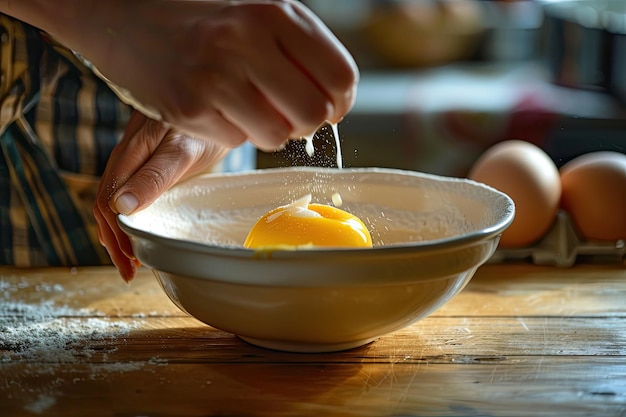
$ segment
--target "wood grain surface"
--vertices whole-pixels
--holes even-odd
[[[541,267],[523,264],[483,265],[471,282],[456,298],[427,318],[358,349],[329,354],[291,354],[254,347],[232,335],[207,326],[181,312],[165,295],[150,272],[144,269],[130,286],[123,283],[112,267],[25,270],[7,267],[0,269],[0,416],[402,416],[626,416],[626,270],[623,265],[581,265],[571,268]]]

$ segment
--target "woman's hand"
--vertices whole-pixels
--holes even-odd
[[[353,105],[359,73],[352,57],[325,25],[305,6],[295,0],[196,0],[192,1],[172,0],[22,0],[12,3],[6,12],[40,27],[87,58],[113,83],[128,90],[141,103],[159,113],[166,122],[191,135],[215,141],[225,146],[235,147],[247,139],[262,150],[277,150],[290,138],[297,138],[312,133],[325,121],[338,122]]]
[[[0,11],[29,23],[45,31],[92,62],[113,83],[129,91],[142,105],[159,114],[165,123],[152,121],[138,114],[133,117],[123,140],[112,154],[100,186],[95,212],[101,239],[124,278],[128,280],[133,277],[136,267],[128,239],[117,226],[116,215],[144,208],[164,191],[178,181],[204,170],[230,149],[248,140],[262,150],[272,151],[283,146],[287,140],[311,134],[326,121],[337,123],[353,107],[359,74],[354,60],[328,28],[300,2],[292,0],[23,0],[8,2],[0,0]]]
[[[135,258],[127,235],[119,227],[116,220],[117,213],[128,214],[146,207],[165,191],[178,182],[207,171],[227,153],[228,149],[214,142],[195,138],[166,127],[162,123],[151,120],[136,111],[131,118],[123,139],[114,149],[108,162],[99,187],[94,213],[98,226],[100,241],[106,248],[114,264],[118,269],[123,279],[129,281],[134,277],[138,264]]]

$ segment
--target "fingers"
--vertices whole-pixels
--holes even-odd
[[[129,282],[134,278],[139,263],[134,257],[130,246],[130,242],[127,237],[120,242],[120,237],[116,236],[111,228],[107,219],[103,214],[111,210],[107,208],[105,212],[94,209],[94,215],[98,224],[98,230],[100,242],[106,248],[113,263],[115,265],[124,281]],[[127,247],[122,251],[122,246]]]
[[[117,213],[111,206],[110,201],[119,189],[139,168],[149,156],[152,150],[144,146],[133,146],[136,137],[140,135],[158,136],[162,129],[159,123],[151,121],[140,113],[134,112],[130,119],[121,142],[112,151],[101,179],[97,193],[96,202],[94,209],[94,214],[98,223],[101,243],[105,246],[117,267],[116,259],[117,251],[121,251],[127,257],[132,257],[132,248],[128,239],[118,228],[116,219]]]
[[[267,48],[266,56],[269,61],[264,61],[255,66],[250,75],[251,80],[273,105],[289,122],[292,128],[288,135],[292,138],[304,136],[314,131],[323,123],[334,115],[334,105],[322,89],[282,53],[277,44],[272,48]]]
[[[217,88],[207,86],[206,80],[202,80],[195,84],[196,90],[206,90],[206,94],[200,94],[196,91],[187,93],[177,92],[178,97],[174,96],[168,101],[162,112],[163,119],[192,136],[196,136],[211,141],[215,141],[229,148],[237,147],[246,141],[250,132],[258,135],[257,130],[245,125],[233,118],[226,117],[224,113],[228,113],[228,107],[223,102],[213,103]],[[235,95],[243,95],[244,91],[240,90]],[[182,93],[186,97],[179,97]]]
[[[113,151],[110,157],[100,183],[93,212],[97,223],[100,242],[106,249],[113,263],[117,268],[124,280],[128,282],[134,277],[135,273],[134,257],[131,244],[127,236],[120,231],[116,221],[117,213],[110,207],[110,200],[118,189],[140,166],[143,157],[131,154],[129,160],[124,160],[128,142],[137,135],[139,131],[146,128],[145,124],[147,120],[144,116],[135,112],[129,121],[123,139]],[[138,151],[144,151],[141,147]]]
[[[92,31],[114,33],[119,36],[95,36],[86,32],[80,42],[82,51],[111,82],[132,94],[132,99],[159,114],[166,122],[191,135],[215,141],[232,148],[248,140],[263,150],[274,150],[281,147],[288,139],[310,134],[326,121],[337,122],[353,107],[358,74],[354,60],[328,28],[305,6],[297,0],[203,1],[163,0],[156,9],[151,1],[126,2],[125,12],[116,9],[114,5],[102,5],[103,14]]]
[[[353,105],[358,72],[355,62],[347,51],[325,25],[300,3],[291,1],[277,1],[246,8],[241,18],[242,32],[253,28],[254,48],[247,52],[246,72],[252,84],[267,97],[268,102],[276,108],[292,126],[290,137],[294,138],[310,134],[326,121],[338,122]],[[257,31],[257,26],[269,29],[265,32]],[[250,140],[254,142],[255,136],[250,135]]]
[[[160,195],[180,180],[205,171],[226,154],[228,148],[174,132],[136,112],[131,118],[126,133],[121,141],[112,153],[102,178],[98,193],[94,214],[98,225],[100,239],[123,278],[128,281],[134,276],[137,265],[128,236],[117,225],[117,213],[130,214],[149,205]]]
[[[232,147],[247,139],[262,150],[271,151],[278,149],[289,139],[305,136],[315,131],[327,121],[337,123],[353,106],[359,74],[356,64],[348,52],[324,24],[301,3],[289,0],[277,0],[269,2],[234,2],[201,20],[194,28],[189,54],[195,60],[185,61],[189,64],[186,88],[178,88],[166,102],[171,104],[164,114],[165,119],[195,135],[215,140]],[[200,8],[204,3],[193,3]]]
[[[153,202],[164,192],[170,188],[191,171],[198,158],[203,152],[204,141],[194,139],[183,135],[173,135],[168,133],[155,150],[136,172],[118,189],[112,197],[110,203],[115,212],[127,215],[143,209]]]
[[[281,146],[283,142],[292,135],[292,124],[285,117],[273,104],[269,102],[267,96],[262,92],[244,75],[229,73],[224,79],[216,90],[211,96],[213,106],[221,106],[221,112],[224,118],[238,124],[246,137],[258,148],[265,151],[274,151]]]
[[[348,51],[322,21],[313,13],[302,4],[298,2],[292,2],[291,6],[300,19],[301,24],[305,26],[302,30],[286,30],[285,34],[278,39],[285,52],[326,94],[332,100],[334,113],[327,120],[333,123],[339,122],[344,115],[353,107],[356,96],[356,90],[359,77],[359,71],[356,63]],[[289,29],[287,25],[282,28]]]
[[[130,214],[145,207],[175,183],[215,162],[229,149],[248,140],[264,151],[278,150],[289,139],[308,135],[328,120],[335,124],[353,107],[359,74],[354,60],[327,27],[301,3],[291,0],[253,2],[165,2],[167,19],[154,18],[153,7],[129,30],[128,45],[110,49],[119,60],[99,60],[122,86],[132,86],[136,98],[158,110],[166,122],[191,135],[182,135],[137,113],[131,119],[123,139],[112,153],[103,176],[94,210],[99,227],[100,238],[123,277],[132,277],[136,268],[129,239],[117,226],[117,213]],[[124,66],[110,66],[108,62],[125,62]]]
[[[292,124],[291,138],[304,136],[313,132],[326,121],[337,122],[350,110],[354,103],[358,72],[355,62],[347,51],[325,25],[311,12],[300,3],[291,1],[272,2],[264,8],[250,10],[259,21],[255,27],[262,23],[272,29],[266,38],[257,33],[255,39],[255,47],[263,53],[251,54],[248,75],[252,83],[267,97],[269,102]]]

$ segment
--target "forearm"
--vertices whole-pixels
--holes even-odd
[[[80,22],[79,18],[86,5],[90,4],[90,1],[78,0],[0,0],[0,12],[30,24],[43,30],[57,35],[64,32],[68,31],[68,26],[73,26]]]
[[[94,16],[104,17],[98,9],[109,2],[101,2],[90,0],[0,0],[0,12],[36,27],[48,33],[67,46],[80,51],[86,43],[98,42],[106,45],[106,27],[103,23],[101,28],[97,28],[101,19],[95,19]]]

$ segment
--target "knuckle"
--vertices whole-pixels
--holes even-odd
[[[137,191],[136,195],[137,195],[140,201],[141,206],[145,200],[144,196],[147,194],[156,196],[166,189],[169,183],[169,176],[166,169],[160,169],[154,166],[147,165],[137,172],[135,176],[132,179],[132,184],[127,184]]]
[[[326,100],[321,98],[317,100],[310,100],[307,107],[304,110],[301,115],[301,124],[308,128],[315,128],[321,124],[326,121],[329,116],[329,109],[330,103]]]
[[[166,146],[169,158],[176,161],[176,165],[181,166],[188,166],[201,151],[200,141],[192,137],[182,134],[176,134],[169,140]]]
[[[206,112],[198,101],[197,96],[193,91],[188,94],[178,92],[173,98],[163,111],[163,116],[165,121],[178,125],[184,124],[191,120],[195,120],[202,117],[203,112]]]
[[[273,149],[281,147],[292,135],[292,128],[285,124],[274,124],[274,125],[267,127],[264,131],[259,133],[254,141],[256,143],[264,148]]]
[[[241,13],[248,20],[253,20],[263,22],[268,22],[286,16],[288,4],[285,0],[277,0],[272,2],[252,4],[248,7],[239,8]]]
[[[270,132],[271,137],[273,137],[276,142],[281,143],[288,139],[292,129],[290,125],[281,123],[273,126]]]
[[[358,70],[347,64],[342,68],[340,68],[335,74],[334,81],[334,88],[338,91],[343,93],[349,91],[351,91],[358,82],[359,78]]]

